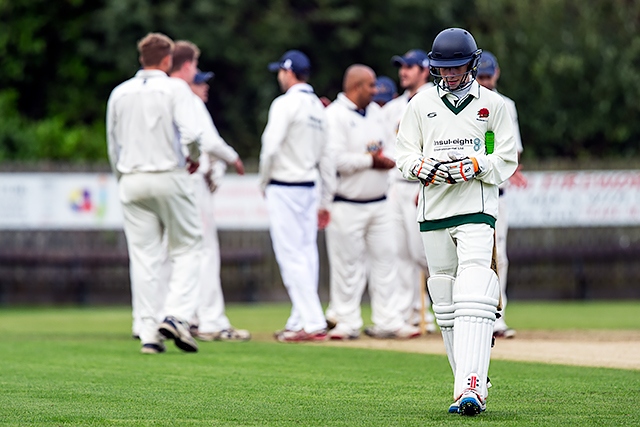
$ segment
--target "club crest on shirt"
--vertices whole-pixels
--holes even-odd
[[[486,108],[482,108],[478,111],[477,116],[478,114],[478,120],[483,121],[487,121],[488,118],[490,114],[488,109]]]

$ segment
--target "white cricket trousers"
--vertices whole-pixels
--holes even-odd
[[[214,195],[209,190],[202,175],[198,173],[192,175],[196,197],[196,202],[200,215],[203,228],[202,251],[202,259],[200,271],[200,289],[197,310],[198,331],[202,333],[211,333],[230,328],[230,322],[225,313],[225,303],[221,284],[220,269],[221,261],[218,234],[213,212]]]
[[[398,291],[396,295],[398,306],[406,323],[416,324],[420,321],[419,316],[421,309],[421,287],[427,286],[425,280],[428,276],[427,262],[420,232],[419,225],[416,220],[417,210],[416,202],[419,191],[422,186],[419,182],[394,179],[391,186],[389,199],[392,206],[395,238],[398,252],[396,260],[398,267]],[[429,305],[428,296],[425,302],[428,311]]]
[[[159,338],[157,330],[159,313],[163,312],[182,320],[189,320],[195,315],[200,270],[201,226],[194,199],[193,185],[187,171],[179,171],[126,174],[121,177],[119,184],[120,199],[123,207],[124,227],[129,253],[132,290],[142,324],[140,337],[143,344],[157,342]],[[161,278],[161,268],[165,254],[162,239],[165,231],[169,256],[172,261],[172,273],[168,284],[169,289],[165,299],[159,290],[164,284]]]
[[[395,331],[402,327],[404,323],[401,313],[396,305],[395,294],[397,290],[397,275],[396,252],[393,227],[391,220],[391,207],[387,199],[379,202],[359,203],[340,201],[333,203],[330,222],[326,230],[327,248],[330,265],[330,303],[326,315],[338,323],[354,331],[358,331],[363,325],[361,313],[361,299],[368,280],[372,311],[372,322],[383,331]]]
[[[502,317],[496,320],[494,327],[495,330],[503,330],[507,329],[505,317],[505,311],[507,303],[507,297],[506,293],[509,262],[507,252],[508,217],[508,211],[506,197],[507,196],[503,195],[499,197],[499,203],[498,207],[499,211],[498,218],[496,222],[496,251],[498,275],[500,284],[502,309],[501,313]]]
[[[304,330],[310,333],[326,328],[326,322],[318,294],[319,260],[317,242],[318,195],[314,187],[276,185],[269,184],[265,191],[266,201],[270,222],[270,232],[274,253],[279,266],[283,282],[292,303],[292,310],[284,328],[289,330]]]

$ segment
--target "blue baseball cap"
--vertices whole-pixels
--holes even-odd
[[[297,74],[308,74],[310,70],[310,63],[309,59],[305,54],[298,50],[289,50],[283,54],[279,61],[269,63],[268,68],[270,72],[276,72],[280,69],[291,70]]]
[[[390,78],[386,76],[381,76],[376,79],[376,86],[377,92],[374,96],[372,100],[375,102],[382,102],[386,103],[392,100],[397,91],[396,85],[394,81]]]
[[[478,66],[477,75],[484,75],[493,76],[498,68],[498,63],[496,58],[491,52],[487,51],[483,51],[480,57]]]
[[[423,50],[417,49],[410,50],[402,56],[396,55],[391,58],[391,62],[394,66],[399,67],[405,65],[409,66],[418,65],[424,68],[429,68],[429,60],[427,54]]]
[[[214,77],[215,74],[212,72],[202,72],[199,69],[194,78],[194,84],[202,84],[207,82]]]

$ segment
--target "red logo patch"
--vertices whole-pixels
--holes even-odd
[[[483,108],[478,111],[478,117],[481,118],[488,118],[489,116],[489,110],[485,108]]]

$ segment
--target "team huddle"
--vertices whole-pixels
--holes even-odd
[[[312,68],[308,56],[295,49],[267,66],[275,74],[283,94],[272,102],[263,136],[258,177],[268,210],[273,251],[293,307],[283,329],[274,334],[279,342],[298,342],[359,339],[361,331],[375,339],[411,339],[440,328],[455,382],[451,412],[474,416],[486,409],[489,361],[494,336],[512,337],[515,332],[496,320],[505,304],[506,279],[495,256],[498,209],[504,184],[516,171],[521,147],[515,114],[500,94],[479,84],[485,58],[491,61],[484,69],[497,71],[497,61],[480,50],[470,32],[453,27],[438,34],[429,53],[416,49],[392,58],[404,93],[396,97],[393,80],[380,78],[367,65],[353,64],[344,73],[342,88],[335,101],[321,100],[308,82]],[[164,339],[171,339],[183,351],[196,352],[199,340],[249,340],[250,332],[232,327],[224,312],[217,234],[213,220],[205,213],[226,165],[234,165],[238,173],[245,172],[238,154],[220,137],[204,105],[211,75],[197,70],[199,51],[191,42],[174,42],[160,33],[151,33],[138,43],[142,70],[112,91],[107,108],[107,135],[110,163],[118,180],[130,259],[134,334],[140,336],[143,354],[164,353]],[[325,228],[330,269],[330,301],[324,312],[318,294],[319,261],[317,231]],[[360,306],[366,286],[371,300],[372,325],[364,327]],[[435,315],[430,314],[425,279]]]

